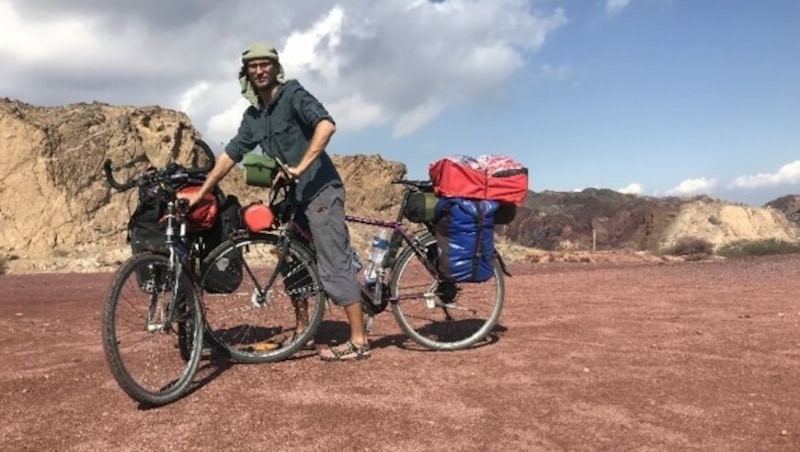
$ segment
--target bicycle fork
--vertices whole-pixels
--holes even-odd
[[[167,224],[165,234],[165,242],[169,249],[169,264],[166,272],[173,277],[169,278],[166,274],[160,280],[156,276],[158,271],[151,267],[150,274],[154,276],[152,281],[153,287],[149,292],[151,297],[147,316],[146,331],[151,332],[168,333],[171,323],[183,320],[175,317],[180,311],[179,305],[184,293],[180,283],[182,279],[184,267],[189,267],[189,251],[182,241],[186,236],[186,222],[180,222],[177,238],[175,232],[175,226],[176,214],[174,202],[169,202],[167,206]],[[171,299],[165,300],[158,294],[164,294],[168,291],[172,294]],[[188,296],[192,295],[191,289]]]
[[[159,303],[160,298],[158,297],[158,293],[154,292],[151,296],[146,325],[146,331],[152,333],[158,332],[163,333],[167,332],[169,322],[165,321],[169,317],[168,308],[168,303]]]
[[[179,303],[182,299],[182,289],[179,284],[182,266],[177,266],[174,272],[175,276],[173,284],[169,285],[166,279],[159,284],[154,284],[153,289],[148,291],[150,295],[150,301],[147,316],[146,327],[146,331],[153,333],[157,332],[164,333],[169,332],[170,324],[179,320],[176,316],[179,307]],[[171,294],[171,298],[167,299],[162,295]]]

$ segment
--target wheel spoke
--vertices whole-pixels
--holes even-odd
[[[482,283],[464,283],[454,282],[442,283],[432,276],[421,259],[409,249],[399,257],[392,274],[391,288],[393,304],[393,312],[398,323],[409,337],[425,347],[440,350],[453,350],[469,347],[485,338],[491,331],[500,316],[504,295],[503,274],[496,264],[494,277]],[[427,234],[419,239],[420,243],[427,251],[426,256],[435,256],[436,241],[432,235]]]
[[[277,361],[292,355],[313,337],[324,313],[325,298],[314,261],[307,250],[296,244],[289,246],[286,258],[279,264],[278,257],[282,239],[268,234],[257,234],[252,237],[241,237],[224,243],[210,254],[203,266],[209,269],[217,259],[241,259],[241,268],[245,269],[241,284],[231,293],[209,293],[204,296],[205,316],[207,330],[214,345],[237,361],[253,363]],[[301,334],[293,334],[298,328],[298,312],[308,324]],[[304,299],[307,309],[295,310],[295,304]]]
[[[145,253],[133,257],[119,268],[103,315],[103,340],[105,354],[113,375],[124,391],[138,402],[159,405],[173,401],[181,396],[191,383],[198,366],[202,339],[201,314],[198,302],[188,278],[184,280],[185,290],[192,291],[189,295],[173,301],[172,284],[152,284],[154,274],[158,273],[159,278],[167,278],[169,261],[165,256]],[[167,309],[181,309],[168,317],[164,315]]]

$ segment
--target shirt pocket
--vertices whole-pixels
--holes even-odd
[[[270,132],[269,142],[270,148],[285,155],[292,147],[292,136],[290,124],[283,122],[278,124],[273,125]],[[287,155],[285,158],[289,159],[293,158]],[[295,162],[291,164],[297,164]]]

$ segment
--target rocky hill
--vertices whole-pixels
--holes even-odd
[[[0,257],[9,272],[24,272],[69,270],[86,271],[112,268],[129,254],[125,232],[128,217],[137,203],[135,191],[120,194],[107,185],[101,166],[107,158],[113,161],[118,179],[126,179],[151,165],[159,167],[170,161],[192,166],[203,165],[203,154],[193,143],[201,137],[186,114],[158,107],[126,107],[94,103],[42,108],[7,99],[0,99],[0,231]],[[603,190],[586,190],[579,193],[532,192],[512,224],[498,228],[500,243],[511,257],[524,257],[535,249],[544,250],[604,249],[657,250],[670,246],[677,238],[687,235],[700,236],[717,245],[740,239],[778,238],[795,241],[799,236],[797,226],[782,213],[800,206],[796,197],[762,208],[751,208],[709,199],[646,198]],[[349,212],[354,214],[394,218],[402,191],[388,182],[406,174],[405,164],[387,161],[377,155],[333,156],[347,186]],[[221,183],[224,191],[238,195],[244,203],[265,198],[265,191],[244,185],[241,172],[235,171]],[[373,229],[357,226],[350,229],[357,247],[364,248]]]
[[[526,199],[526,204],[512,224],[506,227],[503,233],[516,242],[523,245],[548,250],[573,249],[624,249],[644,251],[660,251],[671,248],[681,237],[696,237],[707,241],[715,247],[738,241],[755,241],[768,238],[795,242],[799,238],[797,221],[800,196],[786,196],[782,202],[776,202],[761,208],[729,203],[705,196],[689,198],[665,197],[658,198],[619,193],[603,189],[587,189],[580,192],[550,192],[534,193]]]

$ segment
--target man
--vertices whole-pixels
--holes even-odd
[[[252,104],[244,113],[238,132],[218,158],[201,189],[188,199],[191,206],[207,193],[242,159],[244,154],[260,146],[265,154],[281,159],[287,166],[288,173],[296,181],[295,198],[303,207],[316,248],[319,272],[325,292],[334,303],[344,308],[350,327],[350,340],[336,347],[323,347],[318,352],[320,358],[329,361],[357,360],[369,357],[370,351],[366,336],[360,299],[360,288],[352,267],[349,231],[345,222],[345,192],[343,182],[325,149],[335,131],[335,123],[322,104],[295,80],[286,80],[276,49],[266,43],[254,43],[242,53],[242,66],[239,76],[243,96]],[[298,311],[298,329],[305,327],[301,307]]]

